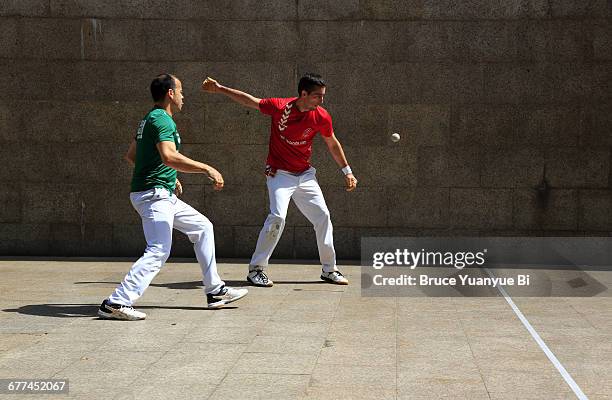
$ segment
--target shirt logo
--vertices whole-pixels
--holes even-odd
[[[309,128],[311,127],[308,128],[303,132],[302,137],[304,138],[308,136],[313,130],[313,128]]]
[[[279,131],[284,131],[287,127],[287,123],[291,110],[293,104],[292,103],[288,103],[285,108],[284,112],[279,122],[278,127]]]

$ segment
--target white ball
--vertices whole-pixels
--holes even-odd
[[[401,137],[400,137],[399,133],[394,133],[391,135],[391,139],[393,142],[397,142],[399,141]]]

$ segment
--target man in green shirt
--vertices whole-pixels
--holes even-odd
[[[180,154],[181,140],[173,119],[173,114],[181,111],[183,103],[182,85],[180,80],[169,74],[162,74],[151,82],[151,91],[155,106],[140,123],[137,133],[130,145],[125,158],[134,165],[130,199],[132,204],[141,217],[147,245],[144,255],[135,262],[121,283],[109,297],[102,302],[97,314],[103,318],[127,320],[140,320],[145,318],[146,314],[133,309],[132,305],[144,292],[170,255],[173,228],[185,233],[193,244],[196,256],[202,270],[204,285],[208,308],[218,308],[244,297],[249,291],[225,286],[218,274],[216,265],[213,226],[207,218],[190,206],[176,197],[182,193],[182,188],[177,178],[177,171],[188,173],[205,173],[213,183],[215,190],[222,190],[224,183],[221,174],[214,168]]]

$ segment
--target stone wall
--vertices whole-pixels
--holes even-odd
[[[612,230],[611,153],[612,137],[611,40],[612,2],[605,0],[337,0],[260,0],[99,1],[93,0],[0,0],[0,66],[4,74],[0,111],[1,202],[0,215],[0,255],[37,255],[138,256],[145,247],[140,222],[128,199],[131,169],[122,157],[141,117],[150,109],[149,80],[162,71],[172,72],[182,79],[186,95],[184,112],[176,117],[184,143],[184,154],[218,167],[226,179],[226,189],[217,194],[202,175],[182,175],[186,199],[215,223],[218,257],[249,257],[267,212],[267,195],[263,173],[270,120],[216,95],[201,94],[198,83],[207,75],[260,97],[294,95],[301,72],[319,71],[329,83],[326,104],[360,185],[356,192],[345,193],[341,175],[321,140],[316,139],[313,160],[332,215],[339,258],[359,258],[359,237],[372,235],[608,235]],[[292,204],[275,258],[316,258],[316,244],[311,226]],[[173,255],[193,256],[188,241],[177,233]],[[388,139],[392,132],[399,132],[403,139],[395,144]]]

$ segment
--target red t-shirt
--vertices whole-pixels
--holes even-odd
[[[312,143],[314,136],[318,133],[326,137],[333,136],[332,119],[328,112],[320,106],[311,111],[300,112],[295,104],[296,98],[269,98],[260,100],[259,107],[261,113],[271,116],[271,129],[267,164],[274,169],[280,169],[295,173],[300,173],[310,168],[310,159],[312,152]]]

